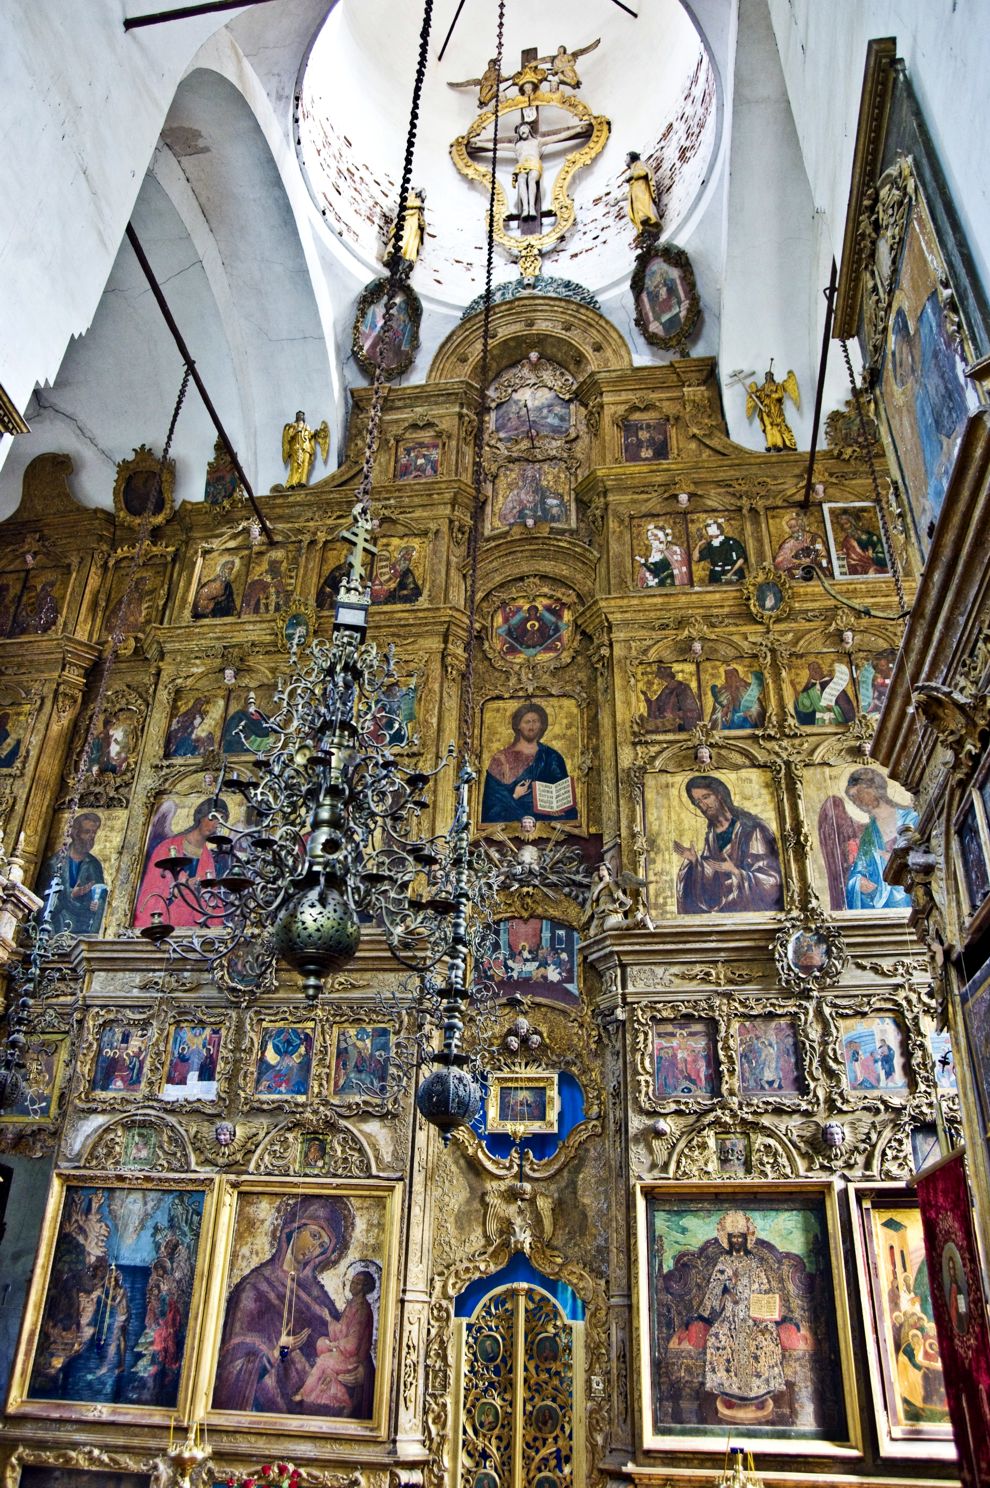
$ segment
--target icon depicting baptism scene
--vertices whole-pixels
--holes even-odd
[[[990,23],[977,5],[851,6],[573,0],[368,0],[92,5],[7,6],[8,224],[1,228],[0,523],[0,1488],[973,1488],[990,1483],[990,1292],[980,1249],[990,1216],[990,604],[983,534],[990,530],[990,225],[973,157]]]

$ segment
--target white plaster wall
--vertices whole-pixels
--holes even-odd
[[[985,120],[990,72],[990,5],[984,0],[806,0],[768,0],[800,143],[816,206],[824,211],[837,260],[841,251],[867,43],[870,39],[895,36],[898,54],[905,62],[985,289],[990,290],[990,183],[986,166]]]
[[[147,165],[177,218],[157,238],[174,267],[186,256],[191,320],[177,313],[198,360],[213,358],[218,384],[210,388],[260,490],[282,477],[278,441],[282,422],[299,405],[340,433],[346,414],[345,384],[364,381],[349,356],[350,324],[366,272],[327,231],[298,170],[292,106],[306,49],[333,0],[280,0],[277,26],[269,6],[124,36],[120,17],[139,0],[87,0],[85,12],[56,0],[7,0],[0,68],[5,101],[0,159],[0,379],[23,408],[35,382],[45,383],[39,401],[53,403],[72,386],[81,402],[64,407],[63,430],[80,463],[85,499],[109,500],[103,466],[143,438],[160,441],[174,392],[169,347],[148,339],[140,376],[124,375],[108,354],[110,319],[101,326],[91,363],[74,355],[57,378],[65,346],[92,321]],[[723,382],[736,366],[762,374],[772,354],[778,371],[797,371],[805,407],[792,420],[802,446],[808,439],[830,254],[842,235],[836,202],[844,206],[865,39],[910,14],[909,56],[924,60],[928,88],[950,93],[962,75],[959,12],[976,24],[974,0],[927,0],[924,6],[886,0],[740,0],[693,0],[686,7],[707,39],[725,123],[696,203],[675,235],[692,256],[706,311],[695,354],[718,353]],[[180,498],[198,498],[214,436],[186,410],[177,436]],[[407,380],[419,380],[460,313],[424,295],[423,347]],[[604,292],[601,308],[629,340],[636,363],[664,359],[633,330],[627,283]],[[955,170],[975,169],[975,145],[964,103],[942,122]],[[11,478],[0,481],[0,506],[9,511],[24,462],[52,441],[57,413],[43,442],[0,440],[0,466],[13,448]],[[760,447],[759,428],[744,421],[745,393],[734,387],[724,395],[731,432],[741,442]],[[117,423],[70,432],[94,407],[95,389],[122,412]],[[933,11],[952,20],[946,56],[935,57]],[[841,364],[834,354],[825,411],[846,394]],[[796,132],[770,17],[781,37],[800,133]],[[598,62],[624,38],[605,23]],[[183,149],[184,130],[201,131],[207,149]],[[226,78],[244,111],[222,106],[223,83]],[[986,26],[977,29],[976,63],[986,60]],[[986,209],[983,182],[969,200]],[[623,151],[643,142],[616,138]]]
[[[614,131],[601,154],[574,179],[579,218],[562,243],[544,257],[544,273],[575,278],[594,292],[613,286],[622,274],[630,232],[625,210],[624,157],[630,147],[654,161],[672,229],[679,228],[699,192],[716,137],[715,91],[705,48],[680,0],[648,0],[635,19],[621,12],[603,13],[600,0],[544,0],[540,7],[509,6],[506,15],[504,66],[508,75],[518,66],[522,47],[532,44],[548,56],[561,36],[573,47],[602,38],[601,45],[580,60],[581,101],[611,119]],[[393,0],[345,0],[330,17],[314,46],[305,74],[299,118],[302,149],[317,204],[329,227],[364,264],[368,277],[381,272],[380,214],[394,207],[409,109],[411,67],[417,51],[421,6],[397,6]],[[417,289],[425,303],[464,305],[480,291],[478,267],[484,256],[485,195],[463,179],[449,160],[449,143],[469,126],[477,108],[475,90],[450,90],[449,81],[479,75],[493,49],[494,18],[478,6],[464,10],[442,63],[436,57],[454,7],[437,5],[418,131],[415,180],[427,192],[427,236],[417,268]],[[518,273],[510,256],[496,250],[496,280],[513,280]],[[509,161],[498,171],[511,200]],[[547,181],[556,171],[559,156],[548,155]]]
[[[135,445],[145,442],[160,453],[182,375],[182,362],[128,243],[122,244],[89,330],[70,344],[52,387],[37,389],[26,407],[32,433],[18,438],[0,476],[0,516],[10,515],[20,502],[22,470],[37,454],[55,449],[71,455],[74,465],[72,492],[83,505],[111,507],[116,462],[131,456]],[[154,178],[147,177],[131,218],[180,324],[187,326],[198,367],[219,407],[229,410],[235,442],[242,428],[238,388],[228,342],[201,256],[170,200]],[[212,453],[215,434],[195,388],[190,387],[176,430],[173,453],[176,464],[176,499],[202,496],[206,461]]]
[[[788,403],[787,416],[801,450],[809,447],[825,306],[822,292],[828,283],[829,256],[805,171],[766,0],[739,0],[737,43],[735,57],[719,359],[725,410],[731,438],[757,451],[765,446],[757,419],[746,420],[744,387],[726,385],[735,371],[754,372],[761,383],[772,356],[775,376],[780,379],[792,368],[797,375],[801,396],[800,411]],[[840,364],[831,358],[823,408],[826,413],[848,394]]]
[[[0,28],[0,319],[3,329],[0,380],[18,407],[24,408],[35,383],[54,380],[70,337],[81,334],[90,324],[152,154],[167,107],[188,62],[209,35],[229,17],[217,16],[125,33],[121,19],[136,7],[121,0],[86,0],[85,4],[66,4],[64,0],[5,0]],[[0,463],[8,453],[10,441],[0,441]]]
[[[230,430],[246,468],[262,491],[284,478],[280,447],[282,426],[300,407],[317,423],[332,414],[333,330],[324,324],[291,205],[275,161],[257,121],[240,91],[225,78],[199,67],[180,85],[162,135],[174,148],[163,147],[156,156],[163,164],[171,158],[196,210],[181,213],[188,222],[198,212],[209,235],[203,243],[204,255],[213,248],[212,274],[217,300],[224,305],[224,332],[235,358],[238,391],[230,407],[232,420],[240,413],[240,428]],[[185,334],[195,357],[200,333],[193,318]],[[226,405],[209,389],[223,421],[227,421]],[[308,211],[304,192],[298,202]]]
[[[85,6],[65,5],[62,0],[7,0],[0,29],[0,94],[4,101],[0,134],[0,321],[5,329],[0,355],[0,381],[23,411],[35,384],[53,383],[70,340],[84,333],[93,319],[167,112],[184,72],[200,59],[228,77],[248,101],[269,146],[298,227],[306,265],[315,266],[308,196],[299,177],[291,131],[291,103],[299,59],[334,0],[281,0],[277,27],[268,19],[268,45],[254,18],[259,11],[237,11],[125,33],[121,18],[142,8],[135,0],[88,0]],[[308,317],[322,333],[322,364],[304,366],[301,389],[285,394],[294,407],[314,381],[334,398],[338,392],[332,310],[321,282],[305,286]],[[268,92],[234,38],[259,48],[259,64]],[[264,461],[259,486],[280,478],[281,468]],[[19,442],[0,439],[0,468]],[[238,423],[239,409],[227,407],[220,416]]]
[[[736,0],[685,0],[684,9],[706,43],[719,94],[718,118],[722,127],[692,209],[678,226],[674,240],[690,254],[704,308],[701,326],[689,347],[689,355],[717,355],[719,350],[722,265],[725,237],[726,171],[731,124],[728,117],[735,38]],[[364,386],[367,380],[351,359],[349,347],[354,305],[363,282],[355,273],[354,261],[334,252],[337,238],[328,232],[329,247],[322,247],[324,269],[337,301],[337,329],[345,379],[350,385]],[[635,259],[631,228],[626,224],[626,276],[620,283],[598,294],[601,311],[628,341],[634,366],[669,361],[672,356],[648,345],[636,328],[628,281]],[[460,310],[444,306],[425,293],[420,350],[404,381],[422,382],[441,342],[459,323]],[[585,281],[580,264],[570,265],[551,255],[544,265],[546,274]],[[572,187],[579,215],[593,193],[584,173],[577,174]],[[640,140],[613,135],[612,144],[618,154],[640,146]],[[623,43],[623,33],[607,32],[601,50]],[[474,210],[474,196],[464,184],[464,210]],[[477,279],[471,293],[480,292],[482,259],[479,250]],[[414,284],[423,293],[417,274]]]

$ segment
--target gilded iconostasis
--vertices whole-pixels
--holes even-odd
[[[0,807],[8,850],[19,837],[38,894],[59,880],[55,929],[66,949],[27,1030],[28,1093],[0,1118],[2,1160],[31,1194],[16,1223],[35,1228],[13,1283],[24,1327],[8,1326],[7,1474],[11,1485],[38,1469],[102,1467],[109,1482],[146,1482],[171,1430],[205,1422],[217,1481],[277,1455],[306,1465],[311,1482],[561,1488],[721,1464],[728,1441],[750,1445],[761,1466],[894,1480],[951,1473],[951,1444],[917,1207],[906,1181],[959,1129],[954,1067],[904,893],[882,876],[895,839],[917,820],[912,801],[869,756],[901,634],[892,562],[912,581],[918,547],[883,484],[884,511],[851,441],[820,452],[807,500],[801,454],[745,452],[727,438],[713,362],[700,357],[635,369],[617,331],[586,305],[531,296],[497,306],[483,455],[487,495],[478,560],[472,821],[500,887],[488,974],[500,993],[493,1021],[466,1034],[485,1041],[485,1110],[446,1147],[415,1115],[407,1056],[409,989],[374,931],[313,1007],[288,974],[269,984],[247,953],[214,984],[200,968],[138,934],[162,916],[180,944],[202,918],[200,892],[231,866],[222,831],[244,821],[244,797],[224,782],[266,749],[271,704],[295,642],[328,632],[341,583],[370,397],[356,394],[344,465],[261,498],[272,541],[213,467],[203,503],[173,506],[166,490],[147,542],[138,542],[140,452],[123,466],[114,515],[78,503],[70,464],[55,452],[34,462],[2,539]],[[431,769],[457,735],[465,661],[477,317],[448,337],[425,384],[390,388],[377,455],[371,633],[395,646],[397,675],[376,724],[390,749]],[[440,820],[454,797],[448,770],[436,800]]]

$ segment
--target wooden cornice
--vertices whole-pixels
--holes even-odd
[[[23,418],[13,401],[1,384],[0,387],[0,434],[7,434],[13,436],[30,432],[29,426]]]
[[[873,39],[868,44],[842,250],[834,314],[833,338],[850,339],[856,335],[862,291],[862,266],[858,229],[866,191],[877,178],[884,148],[896,57],[896,38]]]

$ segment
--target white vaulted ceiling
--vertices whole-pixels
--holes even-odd
[[[624,159],[631,148],[652,162],[664,203],[667,235],[675,237],[705,184],[717,142],[719,123],[717,80],[703,38],[679,0],[638,0],[636,20],[606,0],[545,0],[537,7],[518,3],[507,5],[503,73],[518,69],[522,48],[536,45],[542,57],[563,43],[572,51],[603,36],[602,45],[578,61],[582,102],[612,121],[612,135],[600,156],[576,176],[571,189],[579,203],[578,221],[560,247],[544,257],[544,273],[576,279],[594,293],[604,293],[629,272],[631,230],[625,211]],[[377,270],[381,252],[380,225],[383,211],[395,210],[421,16],[420,6],[386,0],[341,0],[329,15],[313,47],[303,77],[298,114],[299,150],[313,196],[328,228],[370,274]],[[426,190],[428,234],[416,280],[420,295],[460,307],[476,295],[484,256],[485,193],[460,175],[449,157],[449,145],[476,117],[477,89],[452,90],[448,83],[479,76],[494,51],[495,7],[487,0],[467,0],[441,64],[436,57],[456,8],[456,0],[437,0],[416,150],[415,183]],[[503,256],[496,271],[500,279],[517,277],[515,265]]]

